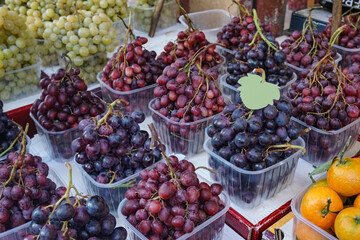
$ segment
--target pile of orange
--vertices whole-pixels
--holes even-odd
[[[303,217],[310,221],[317,226],[341,240],[353,240],[360,239],[360,158],[343,158],[341,162],[337,158],[328,170],[327,174],[327,178],[319,180],[310,187],[304,196],[301,203],[300,211]],[[304,223],[300,223],[297,227],[296,234],[297,240],[322,240],[327,238],[314,230]]]

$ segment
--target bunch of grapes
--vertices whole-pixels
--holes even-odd
[[[4,6],[0,8],[0,78],[3,78],[6,72],[8,72],[26,67],[30,65],[34,65],[37,61],[37,55],[35,51],[36,42],[34,34],[30,31],[24,23],[26,19],[22,16],[13,11],[10,11]],[[13,79],[13,82],[16,84],[19,79]]]
[[[130,43],[119,47],[103,69],[103,73],[101,79],[108,86],[117,91],[128,91],[154,84],[156,80],[161,74],[165,64],[160,60],[156,60],[156,51],[149,51],[143,48],[143,44],[146,44],[148,40],[144,37],[138,37]]]
[[[157,148],[151,149],[150,147],[151,139],[145,130],[140,130],[139,123],[144,122],[145,116],[142,112],[138,111],[133,112],[131,116],[114,113],[111,105],[104,117],[99,120],[89,119],[82,120],[79,125],[79,128],[82,132],[82,136],[76,139],[72,143],[72,148],[75,153],[75,161],[82,165],[83,169],[96,181],[103,184],[114,183],[134,174],[160,160],[161,156],[160,152]]]
[[[0,99],[0,152],[3,157],[4,151],[8,152],[9,151],[18,150],[20,147],[20,142],[18,141],[11,147],[13,148],[9,148],[14,141],[17,140],[21,130],[20,129],[18,125],[14,122],[8,119],[8,115],[7,114],[3,112],[3,103]]]
[[[326,54],[329,49],[329,38],[315,29],[307,27],[301,31],[295,30],[288,39],[284,40],[281,44],[282,49],[286,55],[286,62],[296,67],[299,67],[303,69],[310,69],[316,65]],[[331,56],[334,57],[336,56],[336,51],[331,50]]]
[[[52,180],[48,178],[49,168],[47,164],[42,161],[41,157],[28,154],[24,154],[24,150],[21,154],[12,151],[8,156],[6,160],[0,163],[0,179],[2,183],[0,190],[0,233],[1,233],[24,224],[30,220],[34,210],[39,206],[53,204],[60,198],[63,192],[63,187],[56,188],[56,184]]]
[[[344,17],[344,22],[342,22],[342,26],[346,26],[345,27],[340,35],[339,45],[343,47],[352,49],[355,48],[360,48],[360,28],[359,23],[360,19],[358,14],[356,15],[349,15]],[[324,31],[324,35],[328,38],[331,38],[331,24],[332,18],[329,19],[329,24],[327,24]]]
[[[82,9],[83,9],[94,12],[95,13],[104,13],[114,22],[120,21],[120,17],[125,19],[128,15],[129,10],[128,9],[128,5],[126,0],[102,0],[98,1],[94,0],[81,0],[83,6]],[[79,0],[76,1],[79,2]]]
[[[163,60],[167,66],[173,63],[179,58],[184,58],[188,60],[192,59],[197,52],[202,48],[206,47],[206,51],[204,51],[199,55],[197,57],[198,60],[203,69],[207,69],[212,68],[220,64],[224,61],[220,55],[215,51],[217,45],[209,46],[209,42],[206,40],[205,35],[202,31],[196,30],[193,31],[187,30],[185,31],[181,31],[177,34],[177,38],[175,42],[169,42],[164,48],[164,52],[161,53],[158,58]]]
[[[285,86],[289,82],[292,77],[293,73],[289,68],[284,65],[284,63],[286,56],[283,51],[279,50],[276,51],[268,46],[268,44],[264,41],[259,41],[257,46],[250,46],[245,43],[245,47],[238,51],[235,55],[234,60],[227,65],[227,71],[229,74],[226,80],[227,83],[236,87],[239,87],[238,80],[242,77],[248,73],[252,72],[255,68],[261,68],[265,70],[266,77],[266,81],[273,84],[280,86]],[[276,42],[272,42],[276,44]],[[272,38],[269,39],[273,40]]]
[[[85,83],[79,76],[80,71],[77,69],[71,69],[67,71],[61,68],[56,73],[49,76],[42,72],[42,77],[40,84],[42,91],[40,98],[36,100],[30,110],[30,111],[33,116],[39,123],[43,127],[47,130],[56,132],[68,129],[77,128],[79,122],[83,119],[97,116],[105,111],[105,104],[97,97],[89,92]]]
[[[329,62],[327,65],[320,63],[313,71],[306,70],[301,73],[301,79],[292,84],[291,88],[288,92],[288,96],[291,100],[292,104],[295,108],[292,115],[310,126],[313,126],[326,131],[337,130],[351,123],[359,117],[360,99],[360,87],[359,64],[357,63],[345,69],[343,74],[337,67],[334,72],[333,66]]]
[[[248,43],[254,42],[255,44],[259,38],[258,37],[258,31],[255,24],[254,20],[254,16],[248,11],[246,7],[237,1],[232,1],[239,6],[240,12],[239,16],[233,17],[230,23],[224,26],[221,31],[217,33],[217,38],[218,42],[223,44],[227,49],[234,50],[238,50],[243,48],[247,42]],[[261,23],[260,26],[265,36],[271,36],[270,29],[270,24]],[[254,37],[257,38],[257,40],[254,40]]]
[[[51,43],[58,51],[63,52],[67,51],[70,58],[76,66],[82,66],[84,63],[84,58],[95,54],[99,52],[105,53],[106,52],[112,52],[116,46],[115,45],[113,40],[115,39],[115,28],[113,27],[111,19],[104,13],[94,13],[90,11],[79,10],[74,14],[66,16],[62,16],[58,19],[51,22],[45,23],[45,29],[43,33],[43,38],[46,40],[50,40]]]
[[[125,240],[127,236],[127,231],[122,227],[116,227],[116,219],[110,212],[107,204],[103,198],[99,196],[84,196],[80,195],[72,183],[71,166],[67,163],[70,169],[70,178],[68,188],[63,187],[59,192],[61,193],[61,198],[55,199],[49,204],[42,204],[34,209],[31,216],[30,234],[25,236],[24,240],[43,239],[49,240],[64,239],[72,239],[85,240],[89,239],[110,240]],[[75,189],[76,195],[70,197],[69,193],[71,189]]]
[[[294,149],[282,150],[277,150],[274,146],[287,143],[298,138],[300,131],[289,124],[292,110],[292,104],[285,98],[274,102],[274,105],[269,105],[262,109],[251,111],[241,105],[235,104],[231,104],[225,107],[223,113],[215,116],[211,124],[207,129],[207,133],[210,138],[214,153],[238,167],[250,171],[256,171],[261,170],[276,164],[294,153]]]
[[[195,227],[201,224],[222,210],[226,206],[220,197],[222,190],[222,186],[215,183],[210,186],[205,182],[200,182],[195,171],[194,165],[186,160],[179,161],[177,157],[173,155],[167,158],[169,166],[163,162],[157,163],[156,167],[150,170],[144,170],[140,172],[141,181],[137,185],[126,192],[127,201],[122,206],[121,212],[127,219],[127,221],[149,239],[176,239],[184,235],[193,231]],[[206,239],[215,238],[217,233],[221,232],[223,225],[220,220],[218,224],[211,224],[211,227],[205,228],[203,232],[202,238]]]

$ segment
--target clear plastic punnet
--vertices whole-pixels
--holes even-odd
[[[333,48],[337,50],[338,53],[342,56],[342,60],[340,61],[340,65],[342,68],[350,66],[353,62],[353,56],[360,53],[360,48],[355,48],[353,49],[344,47],[337,45],[335,45],[334,43]]]
[[[29,136],[27,134],[26,139],[26,151],[27,153],[30,147],[31,141],[31,140]],[[7,157],[9,152],[4,155],[5,156],[0,157],[0,161],[2,161],[6,159]]]
[[[212,9],[210,10],[202,11],[191,13],[188,14],[189,17],[194,24],[199,30],[204,32],[206,39],[210,42],[217,42],[217,33],[220,32],[223,26],[231,22],[231,17],[228,11],[221,9]],[[187,27],[187,23],[185,18],[182,15],[179,19],[180,23],[186,27]]]
[[[236,95],[239,94],[239,90],[234,86],[227,83],[226,80],[226,79],[229,75],[229,73],[225,74],[220,77],[220,83],[222,86],[224,95],[228,96],[231,100],[231,101],[235,102],[236,100]],[[296,81],[297,80],[297,76],[294,72],[289,82],[284,86],[279,87],[281,97],[282,96],[286,96],[287,91],[290,89],[292,83]]]
[[[222,239],[223,235],[223,231],[225,223],[226,214],[230,207],[230,203],[229,196],[223,191],[219,196],[222,201],[224,202],[225,208],[220,211],[216,214],[201,224],[195,227],[192,232],[184,235],[177,240],[195,239],[200,240],[211,240]],[[133,240],[144,240],[148,239],[132,225],[129,223],[124,215],[122,215],[121,210],[128,200],[124,198],[121,202],[118,208],[118,214],[123,223],[125,224],[128,229],[128,236]],[[199,180],[210,184],[210,182],[198,175]]]
[[[295,66],[286,62],[285,61],[285,65],[286,65],[294,70],[295,70],[296,74],[300,74],[304,69],[305,68],[297,67]],[[344,58],[342,56],[339,52],[338,50],[338,53],[336,55],[335,60],[334,58],[336,66],[339,66],[340,61]],[[335,49],[335,44],[334,47]]]
[[[306,154],[301,158],[314,165],[318,166],[328,161],[341,152],[347,141],[350,136],[351,136],[349,148],[355,143],[360,132],[360,118],[359,118],[348,125],[339,129],[335,131],[324,131],[319,129],[315,127],[311,127],[304,122],[296,118],[292,117],[289,123],[300,129],[304,129],[310,127],[311,130],[309,132],[302,136],[305,142]]]
[[[102,98],[105,102],[110,103],[118,99],[122,99],[128,102],[129,104],[122,103],[116,106],[116,108],[120,108],[124,113],[130,113],[135,111],[140,110],[144,112],[146,116],[150,116],[150,110],[148,109],[148,105],[149,101],[155,97],[154,93],[154,89],[156,86],[156,84],[149,85],[142,88],[135,89],[130,91],[119,91],[115,90],[106,84],[101,80],[102,72],[98,72],[97,78],[101,88]]]
[[[109,207],[111,212],[117,217],[117,208],[119,204],[125,197],[125,192],[130,188],[135,185],[135,184],[139,179],[139,173],[136,173],[117,182],[109,184],[103,184],[98,182],[94,179],[85,171],[81,165],[75,162],[81,173],[83,181],[87,190],[89,194],[98,195],[105,199]],[[151,169],[155,167],[157,162],[147,168],[147,169]]]
[[[302,232],[306,231],[307,237],[308,235],[309,239],[317,239],[326,240],[324,239],[333,240],[338,240],[338,239],[324,230],[320,228],[308,220],[306,219],[301,215],[300,208],[302,200],[305,194],[311,186],[312,185],[308,186],[304,189],[304,190],[300,192],[292,199],[291,204],[291,211],[292,211],[294,215],[293,222],[293,238],[294,240],[298,239],[297,235]],[[320,178],[325,178],[327,174],[325,174]]]
[[[30,117],[34,122],[38,133],[44,140],[47,146],[47,152],[50,154],[51,160],[62,161],[72,158],[76,152],[73,152],[71,147],[72,141],[76,138],[81,137],[82,133],[78,128],[74,128],[56,132],[54,131],[50,131],[44,128],[32,114],[30,111]],[[107,111],[107,106],[105,111]],[[102,103],[105,105],[105,102]]]
[[[211,175],[216,178],[215,180],[220,182],[224,189],[229,195],[231,201],[241,208],[253,208],[259,205],[266,200],[272,197],[287,187],[292,183],[297,165],[302,152],[300,149],[290,156],[274,165],[259,171],[247,171],[236,166],[213,152],[210,138],[204,144],[204,148],[208,155],[208,161],[210,168],[214,169],[218,173],[214,176],[213,174]],[[304,147],[305,143],[301,137],[292,142],[292,144]]]
[[[177,154],[181,154],[189,157],[195,155],[204,151],[203,146],[206,136],[205,131],[206,127],[210,125],[214,117],[215,116],[208,117],[197,121],[186,123],[175,122],[164,116],[159,112],[153,108],[153,104],[156,99],[154,99],[149,102],[149,107],[156,130],[157,129],[159,136],[162,141],[166,146],[169,153]],[[225,102],[229,103],[230,101],[225,98]]]
[[[0,233],[0,240],[23,240],[26,235],[30,233],[29,227],[30,227],[31,222],[28,222],[24,224],[10,230]],[[53,181],[56,185],[57,186],[55,187],[66,186],[63,182],[52,169],[49,169],[49,173],[47,177]]]
[[[39,84],[40,78],[40,72],[42,63],[40,59],[36,64],[28,66],[23,68],[8,72],[5,72],[5,75],[2,77],[0,77],[0,98],[4,103],[9,102],[13,100],[17,100],[34,94],[41,91]]]
[[[158,23],[156,30],[156,33],[161,32],[164,30],[177,24],[177,20],[179,13],[179,9],[175,1],[173,0],[164,3],[160,17]],[[130,6],[133,10],[133,15],[132,19],[133,23],[133,26],[135,30],[148,33],[150,29],[151,21],[152,17],[155,7],[144,8],[136,6]]]

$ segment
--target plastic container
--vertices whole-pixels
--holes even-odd
[[[210,125],[212,121],[214,116],[209,117],[202,119],[198,121],[187,123],[183,123],[175,122],[164,116],[152,107],[153,104],[156,99],[150,101],[148,106],[151,112],[154,124],[162,143],[166,145],[166,149],[168,153],[175,154],[180,154],[184,155],[188,157],[195,155],[204,151],[203,146],[204,141],[206,136],[205,131],[206,127]],[[227,103],[230,101],[225,99]]]
[[[229,75],[229,73],[226,74],[221,76],[220,78],[220,82],[223,87],[223,91],[224,95],[227,95],[231,100],[231,101],[235,102],[236,96],[238,93],[239,95],[239,90],[234,86],[231,85],[226,82],[226,79]],[[297,76],[294,72],[292,76],[292,77],[288,83],[284,86],[279,87],[281,97],[282,96],[286,96],[286,94],[288,90],[291,86],[291,84],[297,80]]]
[[[57,132],[51,131],[46,130],[30,112],[30,116],[34,122],[37,130],[37,132],[40,136],[44,138],[44,142],[47,146],[47,151],[52,159],[59,161],[63,161],[71,158],[74,156],[75,152],[72,151],[71,144],[74,139],[81,136],[82,132],[77,128],[69,129],[62,131]]]
[[[334,50],[335,48],[340,55],[341,53],[342,59],[341,63],[340,61],[340,66],[343,68],[351,66],[352,63],[354,62],[352,58],[353,58],[353,56],[360,53],[360,48],[351,49],[349,48],[344,47],[337,45],[334,44],[333,46]]]
[[[40,92],[40,87],[39,85],[40,77],[41,59],[38,63],[23,68],[8,72],[6,72],[4,76],[0,78],[0,99],[4,102],[8,102],[13,100],[17,100],[27,96],[32,95],[37,92]]]
[[[295,70],[295,73],[299,75],[304,69],[304,68],[297,67],[293,65],[286,62],[285,61],[285,65]],[[340,54],[338,50],[338,54],[337,52],[336,56],[334,60],[337,67],[338,66],[340,62],[343,58],[341,54]],[[335,44],[334,47],[335,49]]]
[[[26,151],[27,153],[30,148],[31,140],[29,136],[27,134],[26,139],[26,144],[27,142],[26,147]],[[8,153],[4,155],[5,156],[0,157],[0,161],[2,161],[6,159],[8,155]]]
[[[360,117],[358,119],[346,126],[338,130],[334,131],[324,131],[319,129],[315,127],[310,127],[311,129],[308,133],[302,136],[305,142],[306,154],[301,158],[314,165],[318,166],[328,161],[341,152],[347,141],[351,135],[351,139],[349,148],[356,142],[360,131]],[[310,126],[296,118],[291,117],[291,124],[298,128],[304,129]]]
[[[194,239],[195,240],[209,240],[222,239],[223,235],[223,231],[225,223],[226,214],[230,207],[230,203],[228,195],[224,191],[219,195],[220,199],[224,202],[225,208],[220,211],[216,214],[201,224],[194,228],[194,230],[190,233],[186,234],[176,240]],[[124,215],[122,215],[121,210],[128,200],[124,199],[120,204],[118,208],[118,214],[120,218],[129,230],[128,231],[128,236],[133,240],[146,240],[148,239],[133,226],[129,223]],[[205,180],[205,179],[198,175],[199,180],[210,184],[210,182]]]
[[[234,57],[236,52],[237,52],[236,48],[235,50],[231,50],[223,47],[221,46],[216,46],[216,51],[217,51],[225,58],[227,62],[230,62]]]
[[[231,22],[231,17],[228,11],[221,9],[211,9],[213,10],[209,10],[191,13],[187,14],[196,27],[201,31],[203,31],[206,37],[209,42],[217,42],[217,33],[220,32],[223,26],[226,25]],[[186,27],[187,27],[187,22],[186,20],[182,15],[179,19],[180,23]]]
[[[29,226],[30,228],[31,221],[30,221],[26,223],[10,230],[0,233],[0,240],[23,240],[26,235],[30,233]],[[55,183],[57,187],[62,186],[66,186],[62,181],[51,168],[49,171],[48,178],[55,182]]]
[[[113,22],[113,26],[115,29],[116,34],[116,38],[113,40],[114,42],[113,44],[116,46],[119,46],[124,43],[125,38],[127,29],[125,27],[122,21],[120,20],[121,21]],[[127,18],[123,19],[126,24],[128,25],[129,19],[130,18]],[[110,53],[111,55],[116,52],[117,48],[118,47],[116,47],[114,51]]]
[[[106,201],[109,207],[111,212],[117,217],[117,208],[119,204],[125,197],[125,192],[135,184],[139,179],[140,181],[139,172],[133,175],[123,179],[120,181],[110,184],[102,184],[97,182],[85,171],[81,165],[75,162],[81,173],[84,184],[89,194],[98,195],[103,197]],[[148,168],[149,170],[155,167],[157,162]]]
[[[177,5],[175,1],[171,1],[164,3],[160,17],[158,23],[156,30],[156,33],[160,32],[165,29],[177,24],[177,19],[179,15],[179,10]],[[155,7],[144,8],[136,6],[133,6],[133,25],[134,29],[140,31],[148,33],[150,29],[151,20]]]
[[[122,99],[130,103],[127,106],[124,102],[116,106],[126,113],[130,113],[135,111],[140,110],[144,112],[146,116],[150,116],[150,110],[148,109],[148,105],[149,101],[155,97],[154,93],[154,89],[156,86],[156,84],[149,85],[142,88],[135,89],[130,91],[116,91],[106,84],[101,80],[102,71],[97,74],[97,79],[100,84],[102,95],[102,99],[107,102],[111,103],[117,99]]]
[[[312,184],[308,186],[304,189],[304,190],[300,192],[292,199],[291,204],[291,211],[292,211],[294,215],[293,222],[293,240],[297,239],[297,233],[306,231],[307,236],[311,239],[319,239],[323,240],[327,239],[332,240],[338,240],[338,239],[322,229],[303,217],[300,212],[300,208],[303,197],[308,190],[311,186]],[[327,175],[325,175],[321,178],[323,178]]]
[[[234,165],[213,152],[210,138],[204,144],[204,148],[208,155],[209,166],[218,172],[217,176],[224,190],[229,194],[231,201],[241,208],[253,208],[259,205],[266,200],[272,197],[279,192],[284,189],[292,183],[299,158],[300,158],[302,150],[297,150],[293,155],[272,166],[262,170],[256,171],[250,171],[244,170]],[[292,142],[292,144],[304,147],[305,143],[301,137]]]

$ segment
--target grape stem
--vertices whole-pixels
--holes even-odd
[[[204,169],[212,173],[217,174],[217,171],[215,171],[206,167],[202,166],[200,166],[196,168],[195,169],[196,172],[198,169]]]
[[[292,145],[288,143],[284,144],[276,145],[273,145],[268,147],[266,151],[267,151],[272,148],[285,148],[285,151],[291,148],[295,149],[299,149],[302,150],[303,155],[304,154],[306,153],[306,149],[303,147],[296,145]]]
[[[243,4],[236,0],[232,0],[233,3],[231,4],[236,4],[238,6],[239,10],[239,17],[241,20],[243,16],[241,16],[241,13],[245,14],[245,16],[251,16],[250,12],[249,11],[244,4]]]
[[[198,30],[188,15],[186,11],[181,5],[179,1],[180,0],[176,0],[177,5],[180,11],[180,14],[183,15],[187,23],[188,27],[191,32],[193,32],[197,30]]]
[[[110,116],[108,115],[114,114],[113,109],[114,106],[121,103],[122,102],[126,104],[130,104],[128,102],[122,99],[118,99],[116,100],[110,104],[107,104],[108,108],[107,112],[106,113],[101,119],[97,121],[97,127],[95,128],[98,128],[102,123],[106,121],[106,119]]]
[[[256,9],[253,9],[254,23],[256,27],[257,31],[260,35],[261,37],[268,45],[269,46],[274,50],[276,51],[278,50],[274,45],[274,44],[269,41],[263,34],[260,26],[259,25],[259,20]]]

